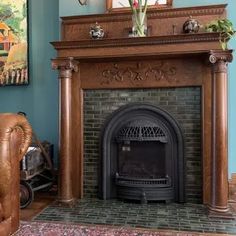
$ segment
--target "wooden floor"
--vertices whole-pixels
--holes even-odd
[[[24,209],[21,209],[20,212],[20,220],[24,221],[28,221],[32,220],[32,218],[38,214],[46,207],[52,202],[56,199],[56,194],[47,192],[43,193],[36,192],[35,195],[34,200],[31,205]]]

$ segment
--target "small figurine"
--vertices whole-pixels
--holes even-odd
[[[104,31],[98,23],[97,24],[97,21],[95,25],[90,27],[90,32],[89,32],[92,39],[102,39],[104,36]]]
[[[199,31],[200,27],[200,26],[199,22],[195,19],[191,18],[193,17],[191,15],[188,20],[183,24],[183,32],[186,33],[197,33]]]

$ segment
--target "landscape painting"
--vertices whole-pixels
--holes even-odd
[[[27,28],[27,0],[1,0],[0,3],[0,86],[13,85],[25,85],[29,83],[28,74],[28,57]]]

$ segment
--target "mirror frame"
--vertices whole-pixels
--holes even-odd
[[[106,12],[122,12],[126,11],[131,9],[128,7],[113,8],[112,5],[113,0],[106,0]],[[168,8],[172,7],[173,0],[167,0],[167,4],[163,5],[165,4],[159,5],[149,5],[148,8],[155,9],[159,9]]]

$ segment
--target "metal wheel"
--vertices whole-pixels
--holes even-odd
[[[31,186],[28,182],[24,181],[21,181],[20,184],[20,207],[21,209],[25,208],[31,204],[34,198],[34,194],[33,190]]]

